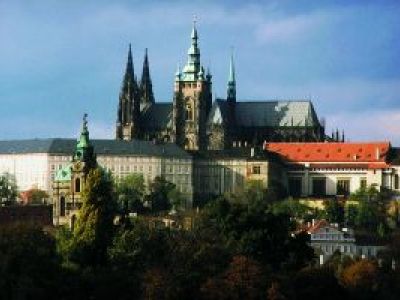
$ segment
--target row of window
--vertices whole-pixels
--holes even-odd
[[[376,255],[376,251],[374,251],[373,247],[358,247],[355,245],[331,245],[327,244],[329,245],[321,245],[320,248],[323,252],[331,254],[338,250],[342,253],[355,254],[360,256],[365,254],[368,258],[369,257]]]
[[[311,194],[317,197],[327,196],[326,189],[327,183],[326,185],[327,178],[312,178],[312,190]],[[294,197],[300,197],[302,194],[302,178],[298,177],[289,178],[289,194]],[[343,178],[336,181],[336,195],[342,195],[346,196],[350,194],[351,188],[350,182],[350,178]],[[367,187],[367,182],[366,178],[360,178],[360,187]]]

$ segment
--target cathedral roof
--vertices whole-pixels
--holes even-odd
[[[158,130],[166,128],[172,126],[171,121],[172,123],[172,117],[173,103],[155,103],[149,106],[148,106],[143,110],[141,118],[141,125],[147,130]]]
[[[192,156],[176,145],[171,143],[159,144],[155,144],[149,141],[135,140],[130,141],[97,139],[91,139],[91,142],[97,155],[127,155],[150,156],[163,156],[189,158]],[[0,154],[19,154],[42,153],[56,154],[73,155],[76,144],[76,139],[53,138],[55,139],[42,139],[20,140],[16,140],[0,141]]]
[[[298,101],[256,101],[229,103],[225,100],[217,99],[215,102],[208,118],[208,124],[218,124],[235,122],[236,126],[243,127],[271,127],[294,126],[319,126],[320,124],[312,104],[311,101],[302,100]],[[234,120],[228,120],[232,118],[229,113],[229,105],[234,105]]]
[[[235,107],[235,118],[237,126],[252,127],[269,127],[294,126],[315,126],[320,125],[312,104],[310,101],[258,101],[256,102],[236,102]]]

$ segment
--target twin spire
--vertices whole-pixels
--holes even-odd
[[[129,44],[128,58],[121,93],[126,95],[133,100],[133,98],[140,98],[140,106],[150,105],[155,102],[150,73],[148,54],[147,47],[145,50],[142,75],[139,85],[137,82],[134,72],[131,44]],[[202,80],[205,76],[204,68],[200,65],[200,50],[198,46],[198,35],[196,25],[196,20],[194,20],[191,35],[191,45],[188,51],[188,59],[186,65],[183,67],[182,72],[178,69],[176,73],[176,80],[193,81],[198,79]],[[236,85],[234,61],[232,51],[230,59],[229,72],[227,87],[227,102],[236,102]],[[118,113],[120,118],[122,111]],[[207,75],[207,77],[211,77],[211,75]],[[122,109],[120,106],[119,111]],[[117,119],[120,121],[121,118]]]
[[[145,51],[142,76],[139,84],[134,72],[131,44],[129,44],[128,57],[120,94],[120,99],[117,122],[121,124],[128,123],[134,121],[136,115],[139,115],[140,107],[154,103],[154,96],[152,88],[152,83],[150,75],[148,55],[147,48]]]

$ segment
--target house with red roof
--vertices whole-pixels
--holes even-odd
[[[367,235],[369,236],[357,234],[352,228],[342,228],[337,224],[331,224],[325,220],[314,220],[306,230],[310,237],[310,244],[320,256],[320,262],[321,264],[332,255],[336,252],[338,252],[351,257],[359,257],[372,258],[377,256],[379,252],[385,248],[386,241],[379,239],[371,235]]]
[[[340,195],[345,196],[363,187],[374,186],[379,190],[383,188],[395,190],[399,190],[399,181],[398,168],[390,162],[391,146],[389,142],[374,142],[362,143],[342,142],[326,143],[328,142],[306,143],[294,143],[278,142],[276,143],[264,143],[264,149],[270,152],[277,154],[282,160],[286,166],[287,172],[287,187],[290,195],[294,197],[306,197],[311,196],[320,197]]]

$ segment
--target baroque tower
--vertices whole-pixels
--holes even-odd
[[[188,60],[182,71],[178,70],[176,74],[174,88],[172,138],[178,145],[188,150],[204,150],[207,148],[206,127],[206,122],[208,114],[211,108],[212,100],[211,86],[212,86],[210,73],[206,75],[203,68],[200,63],[200,51],[198,47],[198,36],[195,21],[194,23],[191,35],[191,45],[188,51]]]
[[[139,90],[134,73],[133,63],[132,58],[131,45],[129,45],[128,59],[120,93],[116,127],[116,139],[121,140],[131,140],[135,138],[139,137],[140,133],[139,123],[140,111],[140,94]]]

